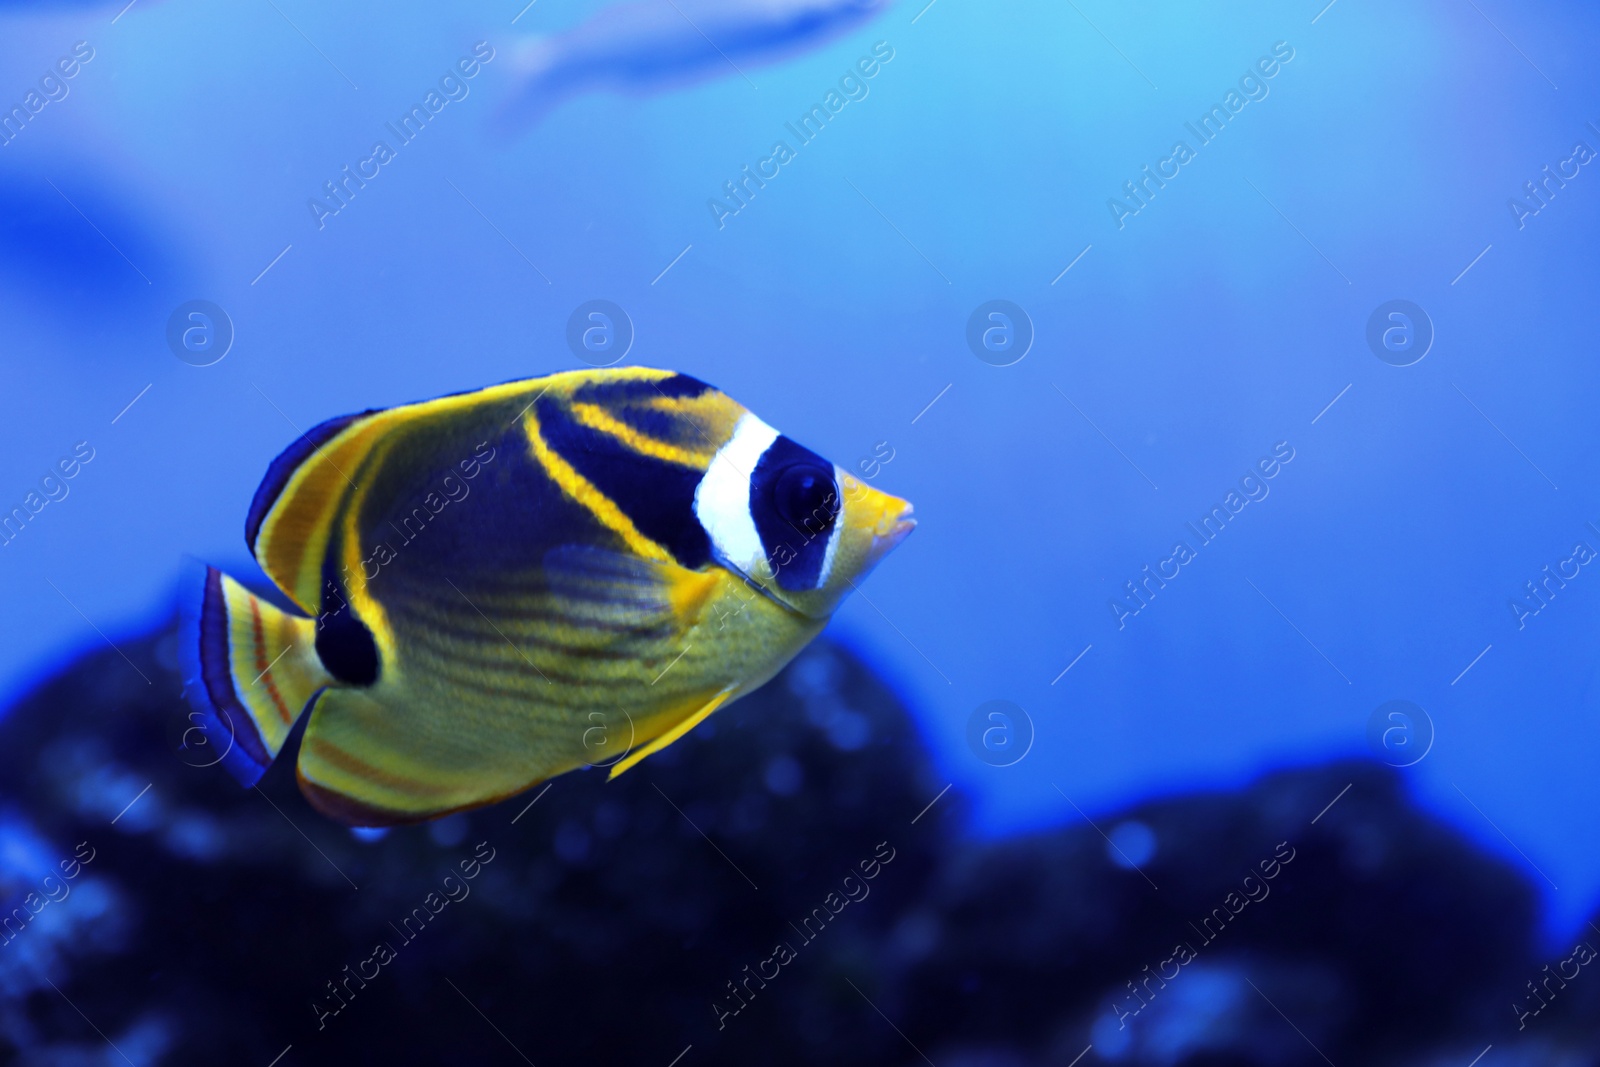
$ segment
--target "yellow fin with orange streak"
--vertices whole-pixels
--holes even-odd
[[[324,669],[315,649],[317,620],[294,615],[258,597],[235,580],[208,566],[198,612],[191,622],[199,631],[183,645],[192,652],[190,688],[199,698],[197,715],[210,717],[184,733],[184,745],[211,762],[219,760],[246,785],[255,782],[281,750],[295,724],[318,691],[334,681]]]

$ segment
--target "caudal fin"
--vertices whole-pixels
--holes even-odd
[[[203,737],[190,730],[184,741],[211,747],[223,764],[245,785],[254,784],[278,754],[295,724],[317,692],[334,681],[323,667],[315,649],[316,620],[291,614],[260,598],[215,568],[205,567],[203,586],[190,604],[183,644],[190,665],[188,692],[204,729]]]

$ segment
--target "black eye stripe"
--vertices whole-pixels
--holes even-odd
[[[750,513],[766,555],[776,570],[778,587],[795,591],[814,589],[818,585],[831,533],[840,510],[839,495],[833,481],[833,466],[816,454],[780,434],[766,450],[751,475]]]
[[[800,463],[779,472],[773,486],[773,502],[781,518],[802,535],[816,536],[831,530],[838,515],[838,496],[830,470],[808,463]]]

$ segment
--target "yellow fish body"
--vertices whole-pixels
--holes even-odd
[[[605,765],[615,774],[680,737],[710,713],[765,683],[819,632],[846,592],[915,526],[908,503],[877,491],[774,430],[723,393],[684,375],[644,367],[563,373],[329,421],[314,429],[273,462],[247,519],[247,542],[265,572],[305,615],[282,611],[209,567],[190,644],[197,702],[232,742],[226,762],[247,784],[260,777],[308,710],[296,775],[312,805],[344,823],[371,826],[419,821],[500,800],[577,766]]]

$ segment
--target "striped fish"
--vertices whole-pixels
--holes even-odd
[[[245,524],[250,551],[298,612],[283,610],[208,567],[187,644],[200,709],[232,744],[224,762],[249,785],[275,760],[299,718],[310,713],[296,760],[299,785],[315,808],[349,825],[376,826],[420,821],[498,801],[577,766],[608,766],[614,776],[677,739],[720,707],[762,685],[818,633],[847,591],[914,527],[910,505],[864,484],[773,429],[726,395],[688,376],[641,367],[564,373],[332,420],[311,430],[270,465]]]

